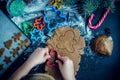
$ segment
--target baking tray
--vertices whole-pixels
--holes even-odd
[[[3,69],[0,70],[0,76],[9,68],[12,63],[14,63],[14,62],[22,53],[31,43],[31,42],[21,31],[7,16],[0,10],[0,49],[3,48],[4,48],[4,51],[0,58],[0,64],[4,65],[3,66]],[[7,41],[10,40],[12,41],[12,44],[9,49],[5,47],[4,43]],[[11,38],[15,36],[15,34],[19,34],[17,33],[21,33],[21,35],[20,40],[14,41],[14,38]],[[21,48],[21,46],[20,45],[22,40],[25,40],[26,38],[28,42],[27,43],[25,47]],[[12,52],[16,51],[12,49],[18,48],[16,47],[19,47],[18,54],[14,55],[10,52]],[[11,62],[8,61],[8,63],[5,62],[5,56],[9,57]]]

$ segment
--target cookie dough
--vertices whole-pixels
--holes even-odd
[[[81,59],[81,55],[84,53],[83,49],[85,46],[85,41],[83,37],[81,36],[80,35],[80,31],[78,29],[74,28],[71,28],[66,26],[64,27],[60,27],[55,30],[54,34],[53,38],[52,36],[49,40],[48,39],[46,43],[49,49],[53,49],[58,50],[59,54],[62,56],[67,56],[72,60],[74,64],[74,67],[75,75],[79,69],[79,64]],[[45,70],[46,70],[48,74],[52,75],[56,80],[63,80],[59,70],[58,67],[50,67],[46,65]]]
[[[91,47],[94,52],[100,53],[104,55],[112,55],[113,46],[113,42],[112,37],[104,35],[100,36],[99,36],[94,39],[93,40],[91,43]]]

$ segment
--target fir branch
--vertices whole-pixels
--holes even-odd
[[[79,1],[81,0],[63,0],[66,6],[67,5],[68,6],[73,5]]]
[[[78,6],[74,8],[77,10],[79,11],[77,12],[80,12],[84,17],[88,17],[90,15],[95,11],[99,9],[108,9],[106,8],[110,7],[112,12],[113,12],[115,8],[115,4],[111,2],[114,0],[63,0],[63,1],[65,4],[65,6],[69,6],[73,5],[71,6],[76,5]],[[116,2],[120,1],[120,0],[115,0]]]
[[[101,0],[84,0],[82,7],[82,12],[84,15],[85,16],[91,15],[92,11],[93,12],[99,7],[100,3]]]

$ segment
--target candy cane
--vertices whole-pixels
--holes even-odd
[[[88,22],[88,26],[92,29],[94,30],[100,27],[103,22],[107,16],[110,11],[110,7],[108,7],[108,8],[105,12],[101,19],[100,20],[97,24],[93,26],[92,23],[91,23],[94,16],[94,14],[91,15]],[[113,0],[112,4],[114,1],[115,0]]]

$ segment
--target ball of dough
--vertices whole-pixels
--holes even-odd
[[[100,53],[104,55],[112,55],[113,47],[113,42],[112,37],[104,35],[100,36],[99,36],[94,39],[91,44],[91,46],[92,50],[98,53]]]

